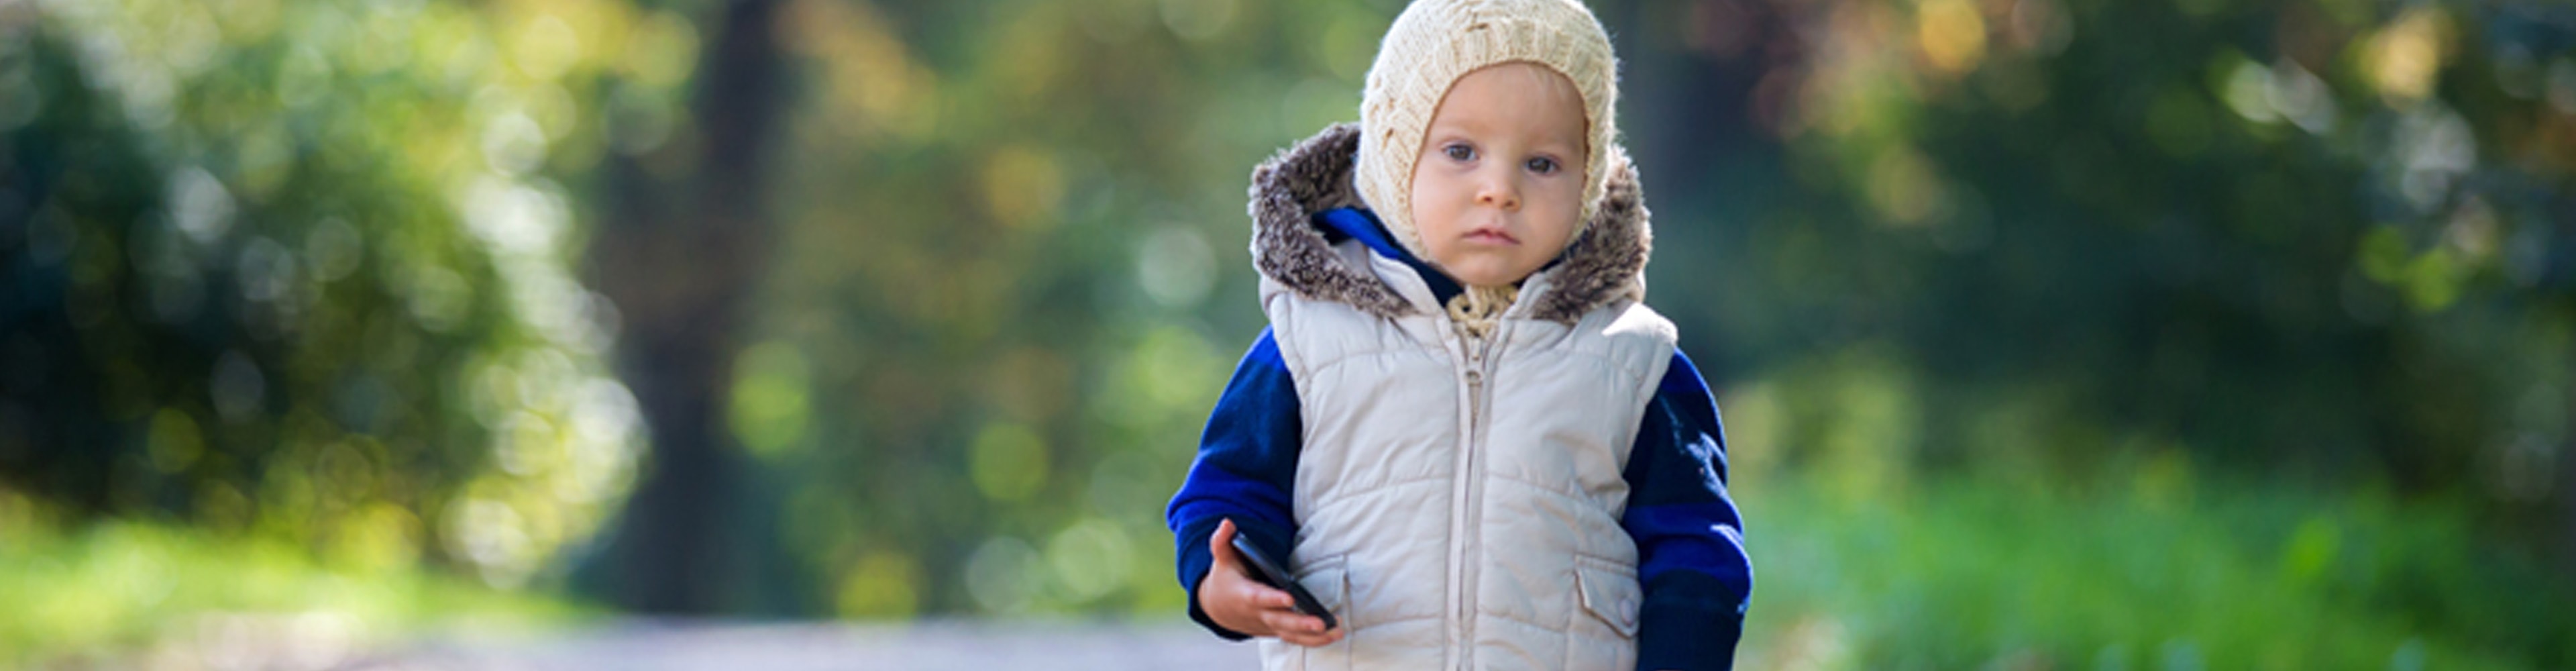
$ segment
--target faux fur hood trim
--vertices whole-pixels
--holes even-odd
[[[1366,207],[1353,182],[1354,160],[1361,136],[1357,124],[1339,123],[1278,153],[1253,170],[1248,210],[1253,223],[1252,255],[1258,272],[1310,299],[1341,302],[1377,316],[1391,318],[1415,312],[1416,308],[1364,267],[1356,266],[1334,251],[1311,216],[1338,207]],[[1608,168],[1611,172],[1599,206],[1585,228],[1545,273],[1549,278],[1538,295],[1522,295],[1527,308],[1513,310],[1531,318],[1572,325],[1587,312],[1624,298],[1643,301],[1643,271],[1651,251],[1651,228],[1634,167],[1622,151],[1613,146]]]

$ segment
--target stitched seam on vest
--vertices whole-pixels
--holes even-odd
[[[1329,498],[1323,498],[1324,492],[1318,492],[1317,512],[1320,513],[1349,499],[1367,496],[1375,496],[1387,490],[1427,483],[1448,481],[1452,476],[1444,475],[1427,476],[1374,484],[1356,488],[1336,488]]]
[[[1548,632],[1561,633],[1568,633],[1570,628],[1562,624],[1552,624],[1542,623],[1517,614],[1490,609],[1480,603],[1477,609],[1478,615],[1490,617],[1539,628]],[[1577,595],[1577,602],[1572,605],[1573,610],[1578,612],[1577,617],[1582,617],[1578,614],[1582,609]]]
[[[1358,351],[1338,354],[1327,360],[1312,367],[1311,373],[1320,374],[1340,365],[1362,358],[1380,358],[1394,355],[1421,352],[1431,349],[1426,347],[1408,347],[1387,346]],[[1442,352],[1440,357],[1445,358],[1447,352]]]
[[[1568,356],[1588,358],[1599,362],[1603,368],[1608,368],[1622,375],[1632,388],[1645,383],[1647,370],[1635,370],[1641,367],[1650,369],[1652,365],[1640,366],[1630,364],[1615,357],[1607,350],[1595,351],[1584,349],[1574,349],[1563,353]],[[1520,367],[1512,365],[1513,360],[1506,360],[1501,370],[1509,370]],[[1642,414],[1643,408],[1642,403],[1637,411]],[[1526,359],[1526,355],[1514,359]]]
[[[1406,615],[1386,619],[1370,618],[1366,624],[1356,629],[1364,630],[1385,625],[1398,624],[1415,621],[1426,620],[1440,620],[1443,616],[1437,613],[1428,615]],[[1427,646],[1405,646],[1409,647],[1429,647]]]
[[[1509,475],[1493,474],[1488,476],[1492,480],[1517,485],[1572,502],[1580,503],[1582,508],[1593,509],[1602,508],[1598,503],[1588,496],[1555,488],[1548,485]],[[1609,513],[1608,509],[1601,512]]]
[[[1638,569],[1634,562],[1624,562],[1614,558],[1590,552],[1577,551],[1571,554],[1576,558],[1572,566],[1578,570],[1584,567],[1586,562],[1591,562],[1597,568],[1608,569],[1621,576],[1633,580],[1637,579],[1637,573]]]

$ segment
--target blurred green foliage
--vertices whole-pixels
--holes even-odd
[[[0,302],[0,488],[28,493],[73,520],[109,516],[166,520],[231,534],[288,540],[322,556],[392,567],[450,564],[502,587],[523,584],[589,535],[621,500],[642,440],[634,399],[598,362],[614,336],[614,312],[573,277],[583,238],[569,194],[551,175],[582,170],[617,142],[597,120],[610,105],[662,106],[687,76],[692,28],[678,17],[601,2],[443,4],[435,2],[136,1],[0,3],[0,247],[9,290]],[[55,615],[41,609],[12,615],[45,621]]]
[[[1254,161],[1355,111],[1360,77],[1391,7],[1353,3],[1121,2],[888,3],[790,2],[781,25],[802,95],[788,131],[778,202],[782,239],[748,348],[735,365],[731,426],[781,500],[777,544],[828,589],[794,593],[771,607],[873,618],[943,613],[1179,612],[1161,506],[1185,471],[1200,423],[1258,320],[1244,244],[1244,181]]]
[[[2042,480],[2055,468],[2109,455],[2130,436],[2191,451],[2201,461],[2307,481],[2353,483],[2478,500],[2517,536],[2563,535],[2576,311],[2569,187],[2576,156],[2576,18],[2556,3],[2244,3],[1925,0],[1797,5],[1738,2],[1650,5],[1651,26],[1759,17],[1815,30],[1760,37],[1732,62],[1758,62],[1747,121],[1768,137],[1665,198],[1667,221],[1665,241],[1713,269],[1696,276],[1669,263],[1660,288],[1687,332],[1709,338],[1723,376],[1751,379],[1860,353],[1916,375],[1922,438],[1903,463],[1932,468],[2014,468]]]
[[[2170,496],[2172,465],[2143,463],[2087,481],[2100,490],[2090,495],[2034,495],[1990,482],[1942,480],[1910,495],[1859,500],[1838,495],[1812,474],[1787,473],[1755,491],[1748,524],[1767,530],[1753,547],[1760,582],[1739,663],[1746,668],[2443,669],[2550,668],[2576,654],[2564,625],[2576,614],[2564,597],[2569,581],[2542,561],[2481,547],[2465,510],[2399,505],[2382,496],[2274,490],[2222,477],[2199,483],[2200,494],[2180,501]]]

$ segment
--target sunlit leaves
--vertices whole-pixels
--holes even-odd
[[[1161,611],[1177,601],[1159,509],[1176,486],[1232,355],[1258,331],[1245,252],[1242,192],[1251,165],[1284,143],[1356,114],[1360,77],[1391,14],[1388,7],[1357,2],[1269,4],[1114,0],[1080,3],[1010,1],[924,5],[799,0],[788,4],[779,26],[798,86],[775,204],[782,236],[751,341],[795,348],[810,371],[803,440],[769,451],[753,438],[795,421],[735,415],[735,429],[788,484],[795,531],[783,545],[826,589],[800,608],[856,616],[968,612]],[[735,390],[735,408],[753,412],[749,389]],[[900,590],[878,571],[911,576]],[[742,382],[789,380],[736,372]]]
[[[1984,57],[1988,35],[1984,20],[1976,4],[1968,0],[1924,0],[1917,8],[1917,42],[1934,69],[1953,76],[1975,69]]]
[[[994,424],[979,431],[969,446],[968,470],[976,489],[986,497],[1001,502],[1019,502],[1031,498],[1049,480],[1050,470],[1048,447],[1045,440],[1024,426],[1009,424]]]
[[[2437,5],[2411,7],[2359,44],[2360,66],[2381,95],[2394,105],[2422,99],[2432,93],[2438,76],[2453,47],[2453,31],[2449,11]]]
[[[809,426],[812,410],[809,394],[812,388],[811,368],[802,353],[786,343],[772,342],[758,345],[737,356],[729,414],[734,433],[744,446],[756,455],[771,455],[796,446],[804,439]]]
[[[869,552],[852,565],[842,576],[836,603],[836,614],[846,617],[899,619],[912,616],[920,606],[919,585],[925,584],[920,569],[912,558],[892,549],[883,549]]]
[[[994,220],[1008,227],[1042,226],[1050,223],[1065,189],[1064,180],[1055,161],[1046,154],[1025,147],[1007,147],[994,152],[985,162],[981,181],[985,204]]]
[[[938,130],[939,75],[911,55],[909,49],[892,31],[885,19],[867,4],[811,0],[791,2],[781,16],[781,39],[790,49],[807,57],[824,81],[815,102],[832,111],[817,120],[831,134],[856,140],[886,135],[917,142]]]
[[[48,375],[108,383],[42,398],[14,386],[0,405],[59,408],[36,424],[39,444],[70,450],[8,467],[14,482],[76,501],[92,488],[115,492],[101,513],[142,515],[169,510],[217,529],[254,530],[301,542],[325,558],[367,567],[406,567],[423,558],[450,559],[499,585],[532,578],[562,548],[587,536],[623,495],[642,436],[635,402],[599,362],[613,335],[613,313],[571,274],[584,226],[551,175],[595,155],[607,136],[593,91],[605,76],[625,75],[624,110],[665,110],[693,61],[694,33],[681,18],[608,2],[534,0],[475,6],[444,2],[25,2],[0,9],[0,85],[11,89],[0,199],[33,210],[43,246],[0,249],[41,278],[52,272],[71,280],[59,293],[25,292],[32,315],[59,309],[77,338],[13,324],[8,336],[66,367]],[[100,475],[82,475],[87,460],[105,463]]]

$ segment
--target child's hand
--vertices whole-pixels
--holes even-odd
[[[1293,598],[1285,591],[1268,586],[1252,578],[1230,542],[1237,531],[1229,518],[1222,521],[1209,542],[1215,563],[1197,591],[1201,609],[1218,624],[1228,629],[1253,636],[1268,636],[1301,646],[1318,647],[1335,643],[1343,637],[1342,629],[1325,630],[1320,618],[1295,612]]]

